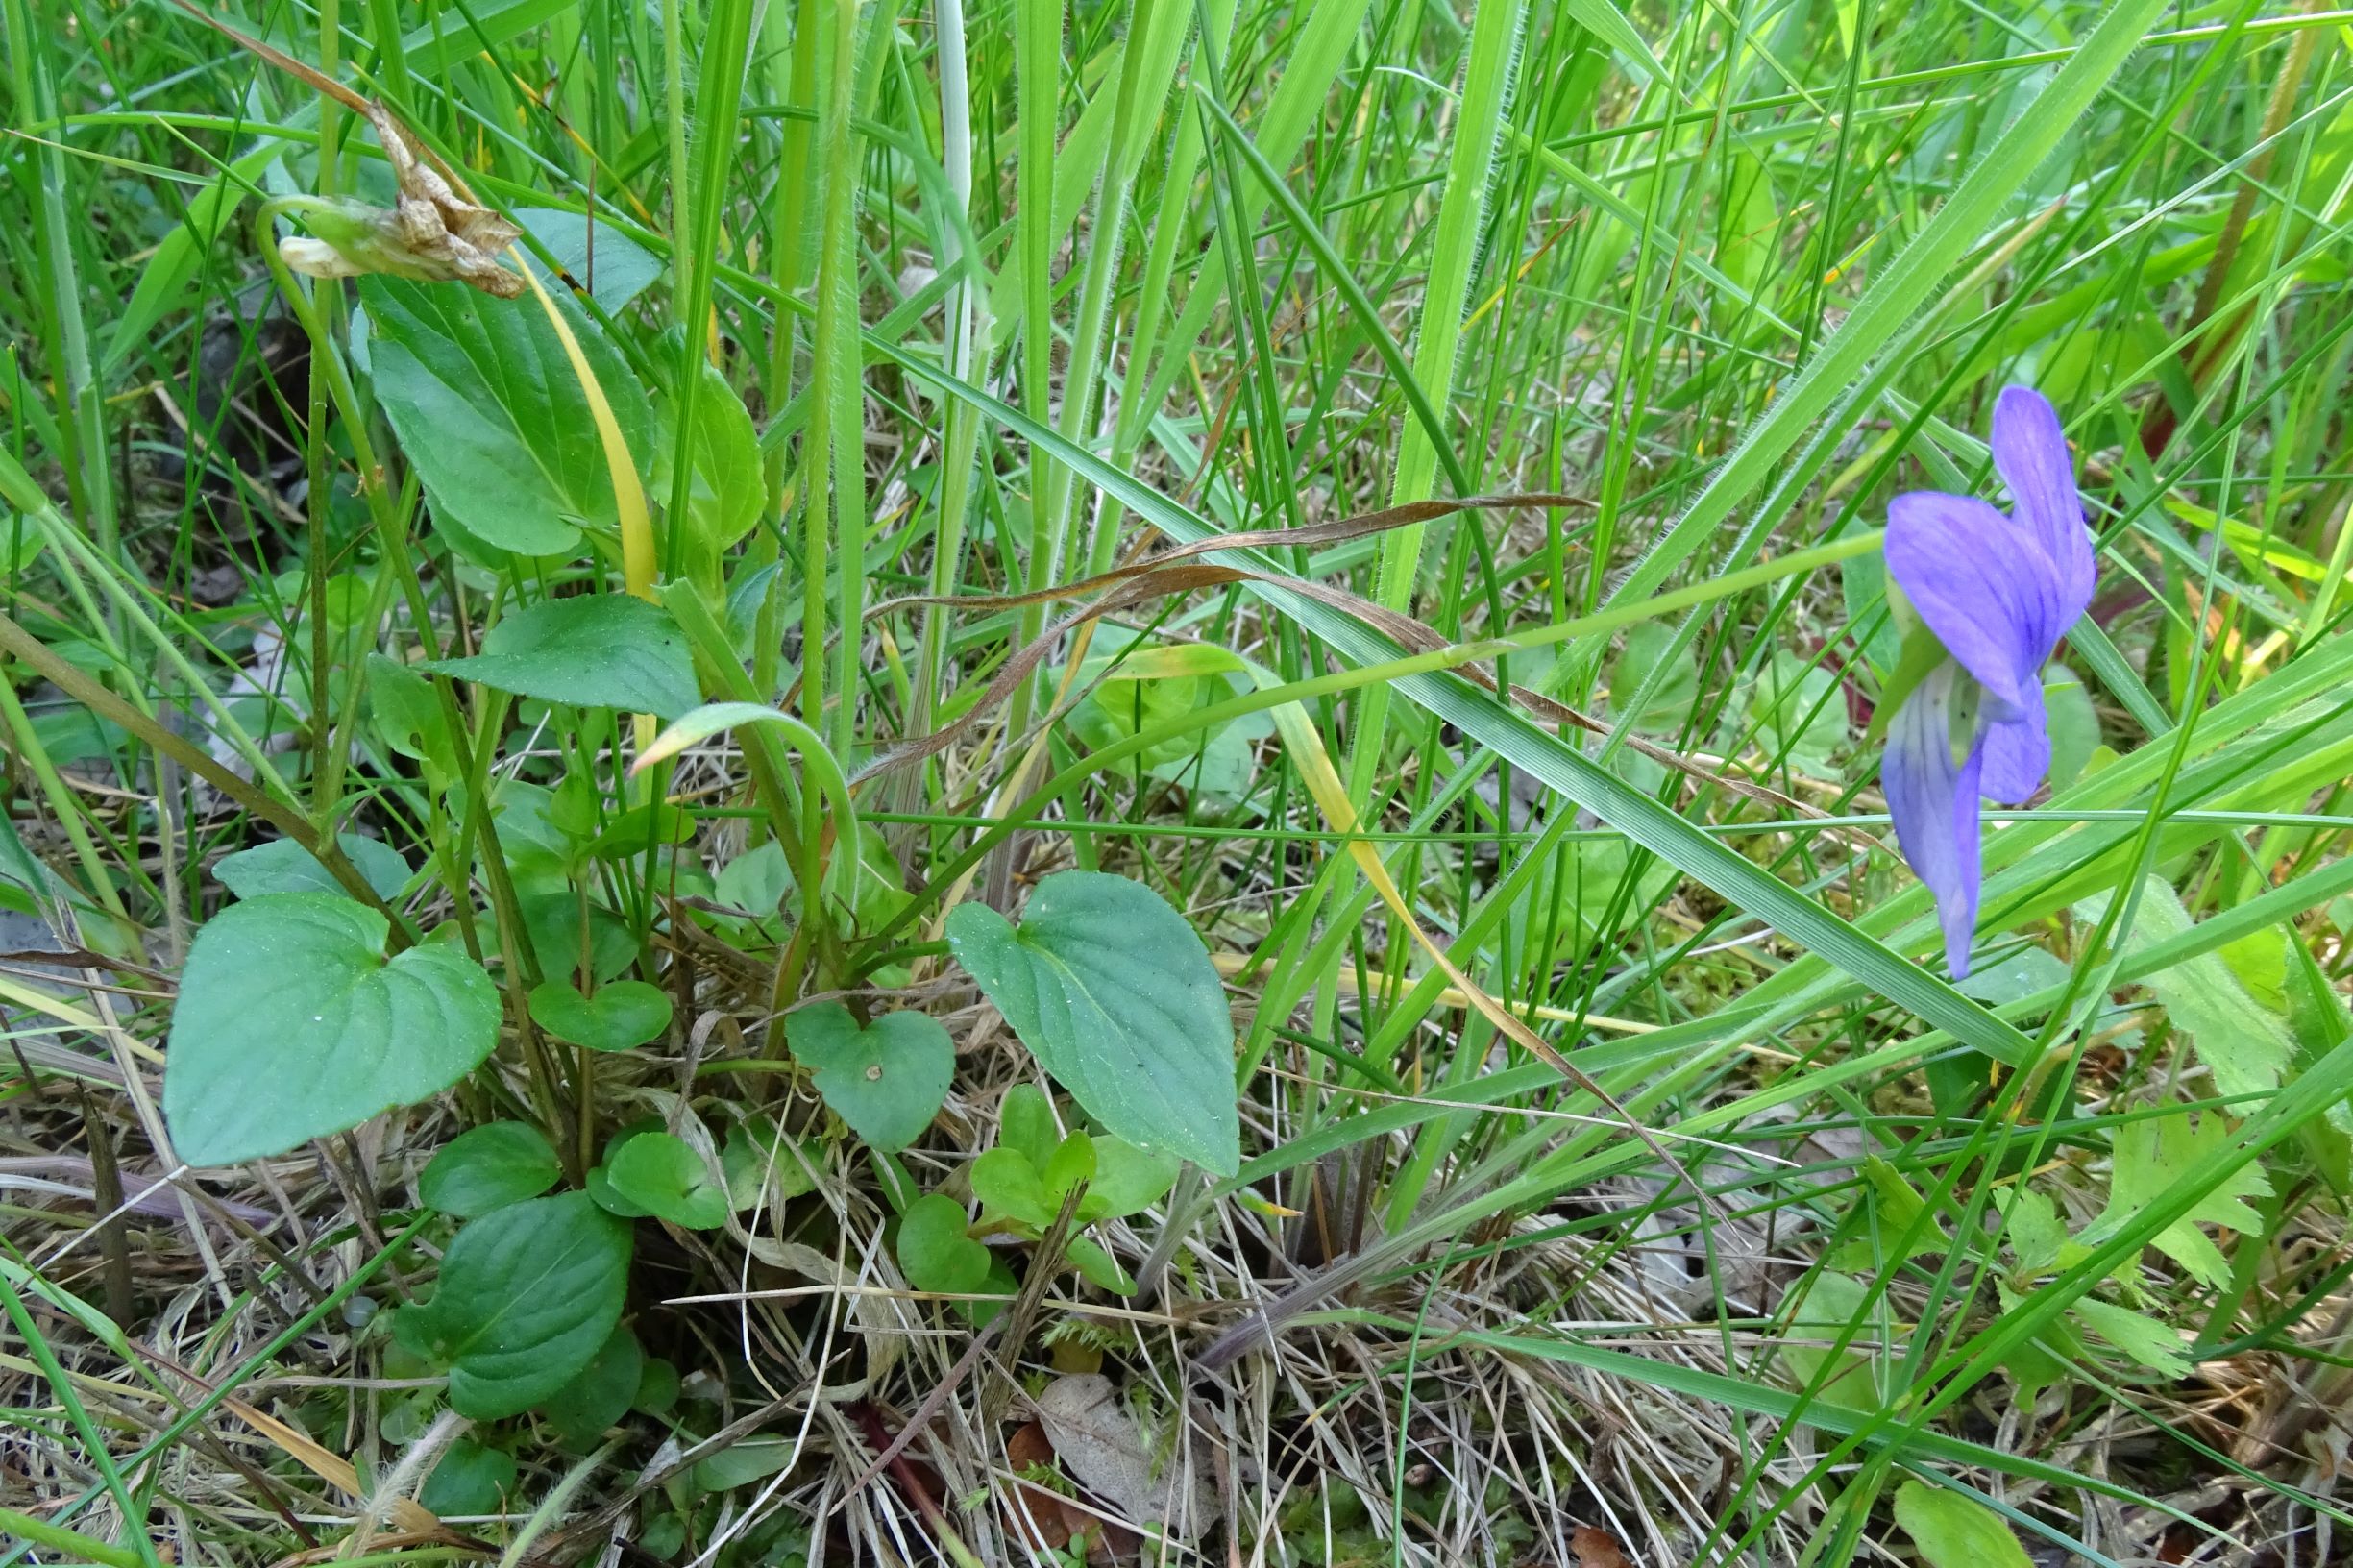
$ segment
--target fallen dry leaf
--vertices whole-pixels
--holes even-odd
[[[1173,1537],[1191,1540],[1207,1528],[1215,1513],[1214,1499],[1198,1466],[1188,1467],[1180,1452],[1155,1469],[1153,1447],[1109,1379],[1092,1373],[1058,1377],[1038,1400],[1041,1419],[1066,1472],[1132,1523],[1163,1523]]]
[[[1066,1546],[1072,1534],[1071,1522],[1064,1515],[1065,1499],[1045,1488],[1026,1482],[1017,1483],[1004,1507],[1017,1536],[1035,1549],[1058,1551]],[[1019,1428],[1007,1442],[1009,1466],[1017,1471],[1052,1463],[1055,1451],[1042,1425],[1034,1420]]]
[[[1589,1526],[1578,1526],[1572,1531],[1570,1545],[1576,1568],[1636,1568],[1614,1537],[1605,1531]]]

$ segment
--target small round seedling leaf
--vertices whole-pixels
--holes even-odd
[[[988,1247],[968,1237],[965,1209],[951,1198],[936,1193],[916,1200],[901,1218],[897,1241],[897,1258],[908,1282],[919,1290],[963,1294],[978,1291],[989,1277],[992,1256]]]
[[[518,1468],[512,1455],[463,1436],[450,1443],[417,1495],[420,1506],[438,1515],[460,1517],[499,1512],[514,1486]]]
[[[349,897],[348,892],[317,858],[293,840],[283,838],[223,857],[213,868],[213,875],[240,900],[281,892],[319,892]],[[388,899],[399,894],[409,878],[410,869],[399,852],[381,842],[354,832],[337,835],[339,848],[379,897]]]
[[[677,1136],[664,1132],[648,1132],[632,1139],[608,1155],[604,1167],[607,1183],[618,1195],[653,1215],[688,1229],[714,1229],[724,1223],[730,1209],[724,1183],[710,1172],[701,1156]]]
[[[459,1135],[436,1153],[420,1177],[420,1195],[426,1206],[458,1218],[474,1218],[502,1207],[539,1196],[556,1182],[560,1174],[560,1162],[544,1136],[527,1122],[502,1121],[484,1124]]]
[[[969,1180],[975,1196],[981,1200],[985,1216],[1008,1218],[1041,1231],[1053,1222],[1058,1211],[1057,1201],[1050,1199],[1040,1173],[1026,1155],[1016,1149],[1001,1145],[981,1154],[969,1168]]]
[[[385,918],[336,894],[267,894],[224,909],[199,932],[185,967],[170,1033],[162,1103],[179,1156],[197,1166],[224,1165],[282,1153],[443,1090],[480,1064],[496,1043],[501,1013],[497,991],[479,966],[454,947],[429,943],[385,958]]]
[[[553,1395],[589,1364],[609,1337],[624,1307],[632,1239],[628,1224],[602,1212],[583,1192],[567,1192],[506,1206],[462,1227],[445,1254],[434,1294],[425,1305],[401,1311],[394,1329],[402,1347],[449,1371],[451,1408],[475,1421],[510,1417]]]
[[[1050,875],[1038,886],[1018,929],[986,905],[966,902],[949,916],[945,930],[953,953],[1043,1065],[1107,1131],[1140,1147],[1173,1151],[1218,1174],[1231,1175],[1239,1167],[1239,1128],[1234,1090],[1234,1037],[1231,1013],[1215,969],[1190,924],[1152,890],[1121,876],[1072,870]]]
[[[1023,1083],[1015,1086],[1006,1092],[1000,1108],[999,1144],[1025,1154],[1033,1166],[1042,1169],[1063,1139],[1063,1131],[1056,1118],[1047,1095],[1033,1084]]]
[[[846,1008],[836,1002],[799,1009],[786,1018],[787,1042],[795,1057],[814,1070],[816,1087],[827,1104],[870,1147],[889,1153],[905,1148],[920,1137],[940,1109],[954,1074],[954,1046],[943,1026],[923,1014],[903,1011],[885,1015],[861,1029]]]
[[[533,989],[527,1000],[532,1019],[550,1035],[565,1042],[601,1051],[627,1050],[653,1041],[667,1029],[674,1014],[669,995],[657,986],[642,981],[619,981],[603,986],[592,996],[584,996],[576,987],[562,980],[550,980]]]
[[[1168,1150],[1144,1151],[1108,1135],[1098,1135],[1092,1139],[1096,1168],[1089,1188],[1088,1201],[1091,1208],[1099,1204],[1102,1217],[1125,1217],[1141,1212],[1165,1195],[1172,1188],[1182,1162]]]
[[[659,1415],[669,1410],[679,1398],[681,1380],[675,1366],[664,1358],[650,1357],[644,1360],[638,1385],[632,1397],[631,1408],[649,1414]]]
[[[1039,1173],[1048,1203],[1058,1211],[1073,1189],[1092,1181],[1096,1167],[1093,1139],[1084,1131],[1073,1131],[1062,1139]]]
[[[1894,1503],[1896,1522],[1909,1534],[1928,1568],[2028,1568],[2031,1560],[2007,1523],[1981,1502],[1918,1480],[1906,1480],[1898,1487]]]

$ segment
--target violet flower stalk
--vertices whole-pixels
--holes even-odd
[[[1994,415],[1991,452],[2015,506],[2007,516],[1980,498],[1926,492],[1901,494],[1892,502],[1883,557],[1897,587],[1947,653],[1908,693],[1888,727],[1881,779],[1901,851],[1937,902],[1950,975],[1966,976],[1980,894],[1979,796],[2006,804],[2024,803],[2047,773],[2050,756],[2040,671],[2090,602],[2096,573],[2070,453],[2052,404],[2032,389],[2013,386],[2000,393]]]

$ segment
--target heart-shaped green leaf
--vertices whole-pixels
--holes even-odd
[[[701,383],[697,393],[695,436],[687,516],[692,528],[692,547],[686,557],[702,563],[703,573],[716,582],[717,557],[755,526],[768,498],[757,435],[752,420],[729,380],[706,360],[699,360]],[[663,437],[655,452],[655,485],[665,495],[674,481],[677,399],[666,395],[654,409]]]
[[[643,981],[619,981],[603,986],[592,996],[583,996],[576,987],[562,980],[550,980],[533,989],[527,1000],[531,1017],[547,1034],[566,1042],[601,1051],[625,1051],[653,1041],[669,1027],[674,1006],[668,994],[658,987]]]
[[[711,1172],[700,1155],[682,1139],[668,1132],[646,1132],[610,1150],[603,1168],[610,1187],[621,1197],[655,1216],[689,1229],[714,1229],[723,1224],[730,1210],[724,1183]]]
[[[1162,897],[1138,882],[1109,874],[1073,870],[1050,875],[1038,886],[1019,927],[977,902],[959,905],[945,923],[951,950],[1042,1064],[1110,1133],[1142,1148],[1171,1150],[1218,1174],[1232,1175],[1239,1166],[1239,1132],[1233,1080],[1233,1026],[1221,984],[1196,933]]]
[[[401,1346],[450,1372],[450,1405],[471,1420],[494,1420],[516,1414],[554,1394],[589,1364],[611,1335],[624,1304],[632,1243],[628,1224],[602,1212],[583,1192],[568,1192],[507,1206],[464,1226],[445,1253],[434,1295],[423,1306],[402,1310],[394,1323]]]
[[[312,854],[294,841],[283,838],[223,857],[213,868],[213,875],[241,900],[278,892],[322,892],[349,897],[344,888]],[[380,897],[389,898],[398,894],[407,881],[411,870],[399,852],[381,842],[354,832],[336,836],[341,850]]]
[[[578,707],[604,707],[672,718],[697,706],[699,693],[685,638],[666,609],[623,593],[544,600],[509,615],[491,629],[476,656],[439,660],[419,667],[515,694]]]
[[[657,1118],[646,1118],[616,1131],[606,1142],[601,1162],[586,1172],[583,1185],[593,1201],[607,1212],[624,1218],[647,1217],[651,1212],[616,1190],[609,1180],[609,1167],[628,1143],[639,1138],[663,1131],[663,1123]]]
[[[544,974],[576,976],[582,947],[582,912],[576,893],[565,891],[525,894],[518,901],[524,924]],[[637,959],[637,942],[627,923],[602,905],[591,903],[587,911],[588,956],[594,977],[601,984],[616,978]]]
[[[732,1206],[741,1213],[766,1202],[780,1203],[815,1189],[815,1177],[797,1141],[763,1117],[739,1123],[731,1129],[722,1151],[721,1164]]]
[[[455,1217],[472,1218],[540,1195],[555,1183],[560,1174],[560,1162],[543,1135],[527,1123],[501,1120],[478,1126],[459,1135],[434,1155],[420,1177],[420,1194],[426,1206]]]
[[[992,1256],[988,1247],[968,1237],[966,1211],[952,1199],[936,1193],[916,1200],[901,1218],[897,1241],[897,1258],[908,1282],[919,1290],[963,1294],[978,1291],[989,1277]]]
[[[588,214],[553,208],[518,208],[511,212],[512,219],[527,230],[573,277],[588,282],[591,298],[608,314],[615,314],[664,274],[664,261],[611,224],[594,221]],[[523,259],[547,282],[558,281],[539,267],[536,257],[527,251]]]
[[[1631,625],[1625,634],[1623,651],[1613,666],[1608,685],[1612,715],[1650,734],[1680,729],[1700,693],[1697,672],[1688,649],[1677,657],[1673,652],[1675,637],[1673,626],[1654,621]],[[1648,702],[1636,710],[1633,706],[1640,690],[1661,664],[1672,660],[1671,666]],[[1515,660],[1514,677],[1531,680],[1533,676],[1519,676]]]
[[[944,1027],[926,1015],[902,1011],[879,1017],[863,1029],[841,1003],[823,1003],[797,1010],[786,1019],[787,1042],[795,1057],[814,1070],[816,1086],[829,1107],[870,1146],[888,1153],[905,1148],[923,1133],[939,1111],[954,1074],[954,1047]]]
[[[184,968],[170,1035],[162,1102],[179,1156],[195,1165],[221,1165],[279,1154],[445,1090],[479,1064],[496,1044],[501,1005],[489,976],[461,951],[443,945],[418,946],[385,959],[385,918],[337,894],[285,893],[262,895],[226,908],[199,932]]]
[[[370,363],[375,390],[427,492],[434,517],[489,547],[527,555],[568,554],[578,547],[578,523],[613,527],[619,520],[605,454],[580,383],[543,308],[533,300],[502,300],[473,290],[372,275],[359,284],[370,326]],[[630,453],[650,453],[650,401],[608,337],[562,288],[549,290],[598,378]]]

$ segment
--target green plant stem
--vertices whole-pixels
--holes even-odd
[[[1436,250],[1425,286],[1412,368],[1414,380],[1434,407],[1443,410],[1452,395],[1465,304],[1483,226],[1498,135],[1513,86],[1524,10],[1522,0],[1491,0],[1476,11],[1465,81],[1443,196],[1436,220]],[[1376,686],[1365,693],[1351,744],[1347,779],[1351,802],[1362,808],[1381,765],[1388,695]],[[1380,542],[1375,597],[1384,607],[1403,611],[1409,606],[1427,524],[1386,534]],[[1417,423],[1405,431],[1391,488],[1390,505],[1430,499],[1438,471],[1438,443]]]
[[[938,37],[941,116],[944,169],[955,213],[963,222],[943,224],[939,241],[943,269],[959,268],[966,256],[961,231],[968,223],[972,193],[972,136],[963,0],[938,0]],[[930,580],[931,595],[942,600],[955,593],[963,578],[966,524],[971,495],[980,425],[978,411],[959,400],[947,405]],[[909,729],[919,735],[936,728],[938,705],[945,687],[951,607],[939,603],[926,610],[921,625]],[[979,348],[987,333],[988,291],[968,272],[961,272],[948,306],[948,366],[959,379],[974,380]]]
[[[1020,269],[1021,407],[1039,425],[1052,425],[1052,266],[1055,238],[1052,197],[1065,20],[1063,0],[1014,0],[1018,146],[1016,170],[1017,239]],[[1031,521],[1025,588],[1034,592],[1049,585],[1057,548],[1047,499],[1052,489],[1051,457],[1033,447],[1029,454],[1028,490]],[[1022,682],[1009,708],[1008,733],[1017,736],[1027,730],[1039,682],[1035,678]],[[1024,608],[1017,616],[1017,645],[1027,646],[1043,628],[1042,605]]]
[[[47,1523],[37,1516],[0,1507],[0,1530],[15,1533],[32,1546],[44,1548],[100,1564],[105,1568],[136,1568],[152,1560],[135,1552],[98,1541],[76,1531]]]

